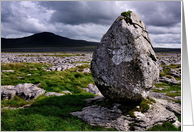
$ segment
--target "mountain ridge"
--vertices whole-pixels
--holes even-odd
[[[1,48],[26,48],[43,47],[75,47],[92,46],[96,46],[100,43],[96,42],[91,42],[83,40],[79,40],[69,39],[70,38],[60,36],[50,32],[40,32],[42,33],[37,33],[30,36],[28,36],[21,38],[1,38]]]

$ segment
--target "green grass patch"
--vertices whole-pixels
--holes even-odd
[[[152,102],[155,103],[156,103],[156,101],[148,96],[147,95],[147,99]]]
[[[120,14],[128,19],[130,19],[131,14],[130,16],[130,14],[133,12],[129,10],[130,11],[123,12]]]
[[[166,92],[166,95],[171,97],[180,96],[181,96],[181,91],[179,89],[176,93]]]
[[[175,69],[177,68],[181,68],[181,65],[173,64],[169,64],[171,65],[167,65],[163,66],[163,67]]]
[[[31,107],[24,109],[18,109],[14,110],[10,109],[6,109],[2,110],[1,115],[1,130],[4,131],[95,131],[99,130],[103,131],[112,130],[116,130],[114,129],[106,129],[102,127],[98,126],[92,126],[78,118],[78,117],[71,115],[70,112],[78,111],[82,110],[82,108],[86,106],[87,103],[86,103],[85,99],[88,98],[94,97],[94,95],[87,93],[83,94],[69,95],[57,97],[42,97],[36,100],[31,106]]]
[[[22,97],[15,96],[15,97],[9,100],[1,100],[1,108],[6,107],[21,107],[27,104],[30,104],[34,101],[27,101],[21,98]]]
[[[31,83],[36,84],[41,83],[40,87],[44,89],[48,92],[61,92],[65,90],[68,90],[73,93],[81,93],[83,90],[80,88],[85,88],[90,83],[94,83],[91,73],[85,74],[76,72],[77,68],[82,69],[87,68],[85,67],[90,68],[90,65],[85,65],[87,64],[63,71],[52,71],[48,72],[42,69],[42,67],[48,68],[51,64],[31,63],[10,63],[8,64],[1,64],[2,71],[3,70],[15,70],[15,72],[11,73],[1,73],[1,85],[14,85],[27,83]],[[33,68],[35,68],[38,70],[29,70]],[[26,75],[31,73],[31,76]]]
[[[181,91],[181,83],[180,83],[177,85],[170,84],[166,83],[158,83],[154,85],[157,87],[161,87],[166,89],[159,90],[157,89],[153,89],[153,92],[166,93],[170,91],[177,91],[179,94]]]
[[[181,125],[178,129],[173,125],[171,125],[173,124],[169,122],[165,122],[161,125],[157,125],[151,128],[150,128],[147,130],[145,131],[181,131]]]

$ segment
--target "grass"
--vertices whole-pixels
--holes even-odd
[[[153,92],[166,93],[167,96],[173,97],[177,96],[181,96],[181,83],[177,84],[179,85],[174,85],[166,83],[159,83],[154,85],[157,87],[161,87],[166,88],[161,90],[155,89],[153,89]],[[172,93],[169,91],[178,91],[176,93]]]
[[[163,67],[175,69],[176,68],[181,68],[181,65],[171,64],[169,65],[167,65],[163,66]]]
[[[130,14],[133,12],[129,10],[130,11],[122,12],[121,15],[127,17],[125,18],[130,19],[131,14],[130,16]]]
[[[91,73],[86,74],[74,72],[78,69],[76,68],[82,69],[87,68],[85,67],[90,68],[90,66],[89,65],[85,65],[79,66],[78,67],[63,71],[52,71],[48,72],[42,69],[42,67],[48,68],[51,64],[31,63],[11,63],[7,64],[1,64],[2,71],[3,70],[9,70],[11,69],[16,71],[13,73],[1,73],[1,85],[14,85],[26,83],[32,83],[34,84],[41,83],[40,87],[44,89],[48,92],[61,92],[65,90],[68,90],[73,93],[81,93],[83,90],[80,88],[85,88],[90,83],[94,83]],[[33,68],[35,68],[38,70],[29,70]],[[26,75],[31,73],[31,76]],[[18,78],[18,77],[22,77],[23,78]]]
[[[150,128],[147,130],[145,131],[181,131],[181,126],[177,129],[176,127],[172,125],[173,124],[169,122],[164,122],[162,125],[158,125],[154,126],[151,128]]]
[[[76,72],[77,69],[82,70],[85,68],[90,68],[90,66],[86,64],[78,67],[63,71],[52,71],[48,72],[42,69],[43,66],[46,69],[52,65],[50,64],[34,63],[13,63],[5,64],[1,63],[1,70],[16,70],[12,73],[1,73],[1,85],[14,85],[26,83],[32,83],[34,84],[41,83],[40,87],[44,89],[48,92],[61,92],[65,90],[68,90],[74,94],[72,95],[59,96],[54,96],[48,97],[44,95],[40,96],[36,99],[30,101],[26,101],[21,98],[16,96],[10,100],[1,100],[1,108],[8,106],[11,107],[20,107],[28,104],[32,104],[29,108],[12,110],[14,109],[2,109],[1,114],[1,130],[4,131],[64,131],[107,131],[111,130],[116,131],[112,128],[106,129],[100,126],[92,126],[77,117],[70,114],[72,112],[77,111],[81,111],[83,107],[90,105],[84,100],[96,96],[87,92],[81,89],[85,87],[90,83],[94,83],[91,73],[87,74],[79,73]],[[124,115],[129,115],[133,118],[135,118],[134,111],[138,111],[145,112],[149,109],[149,104],[155,103],[155,101],[149,97],[141,102],[135,103],[123,104],[119,107]],[[180,95],[181,90],[180,85],[173,85],[165,83],[155,84],[156,87],[162,87],[166,86],[167,88],[160,91],[155,89],[153,91],[158,92],[167,93],[168,96],[174,96]],[[171,123],[165,123],[161,126],[157,125],[150,129],[148,129],[152,131],[157,130],[180,130],[173,127]],[[97,104],[106,107],[111,108],[114,106],[109,102],[104,102]],[[176,93],[171,93],[168,91],[179,91]],[[180,116],[176,115],[179,120],[181,120]],[[27,76],[27,74],[31,74],[31,76]],[[135,107],[140,105],[140,108]],[[29,70],[31,69],[38,69],[36,70]]]
[[[57,97],[58,96],[52,97],[45,97],[37,98],[35,102],[31,105],[31,107],[24,109],[18,109],[14,110],[10,109],[6,109],[2,110],[1,115],[1,130],[4,131],[58,131],[95,131],[99,130],[103,131],[112,130],[116,130],[114,129],[106,129],[102,127],[98,126],[92,126],[83,121],[77,117],[70,114],[70,112],[83,110],[81,109],[86,106],[86,102],[85,99],[88,98],[94,97],[94,95],[88,93],[82,94],[69,95]]]
[[[6,107],[21,107],[28,104],[30,104],[34,101],[27,101],[22,98],[21,98],[17,96],[16,96],[10,100],[1,100],[1,108]]]

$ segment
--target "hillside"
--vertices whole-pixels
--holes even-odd
[[[4,52],[48,52],[52,51],[56,52],[61,51],[85,51],[94,51],[94,50],[99,43],[97,42],[90,42],[83,40],[77,40],[71,39],[57,35],[53,34],[55,33],[45,32],[41,32],[43,33],[38,33],[33,35],[21,38],[1,38],[1,51]],[[163,48],[155,47],[154,50],[156,52],[181,52],[181,49],[177,48]]]
[[[54,34],[49,32],[41,32],[43,33],[38,33],[27,37],[19,38],[10,38],[12,39],[5,38],[1,38],[1,48],[31,48],[48,47],[75,47],[92,46],[96,46],[99,44],[96,42],[90,42],[82,40],[75,40],[64,37],[57,35]]]

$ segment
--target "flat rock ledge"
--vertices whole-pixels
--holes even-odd
[[[167,100],[152,98],[153,99],[157,102],[152,104],[154,105],[150,105],[150,109],[147,112],[143,113],[137,111],[133,112],[136,117],[137,118],[133,118],[128,115],[126,116],[122,115],[121,111],[118,107],[120,104],[115,103],[113,107],[111,109],[94,104],[96,105],[94,105],[83,108],[82,111],[73,112],[70,114],[77,116],[91,125],[96,126],[96,125],[103,126],[106,128],[115,128],[116,130],[123,131],[144,131],[154,126],[155,125],[160,125],[164,122],[168,122],[167,121],[171,122],[174,126],[178,128],[181,124],[178,120],[178,119],[173,112],[174,112],[173,108],[177,108],[177,104],[171,103],[169,104]],[[87,102],[95,102],[99,103],[99,101],[105,101],[106,99],[102,96],[98,96],[92,99],[87,99]],[[178,111],[180,110],[175,110]]]

